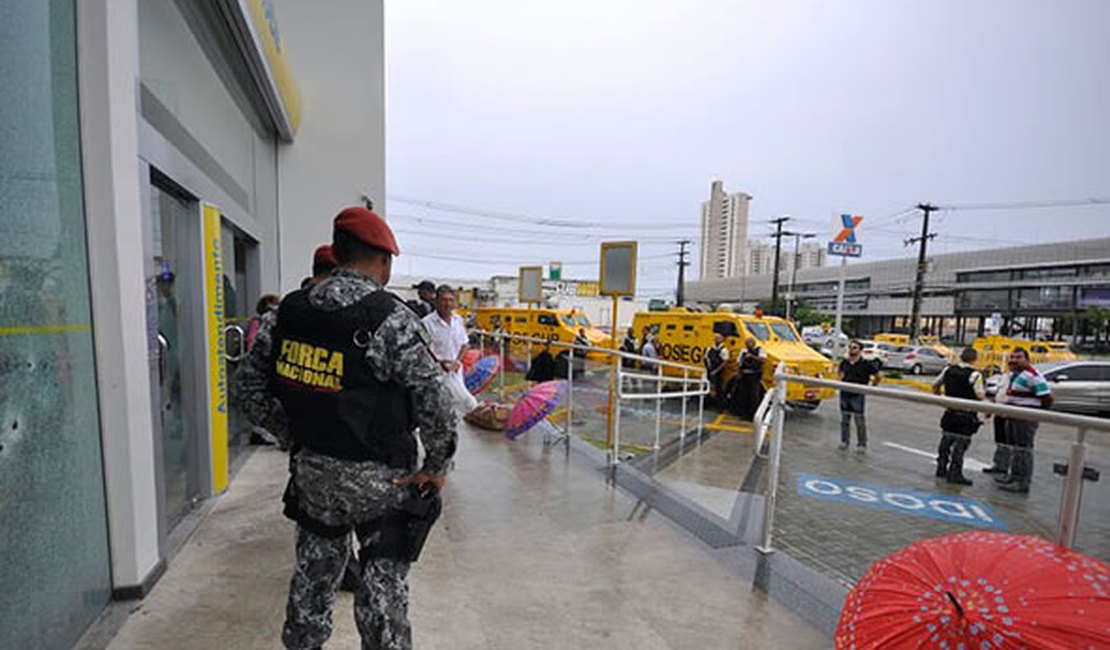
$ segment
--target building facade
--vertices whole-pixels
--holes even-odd
[[[701,217],[699,275],[702,280],[736,277],[744,274],[746,267],[745,259],[748,239],[749,206],[752,196],[744,192],[726,193],[722,181],[714,181],[711,186],[710,200],[701,203]]]
[[[780,279],[786,278],[788,282],[793,273],[796,262],[798,270],[823,267],[827,261],[827,250],[824,246],[811,242],[805,242],[800,244],[796,261],[792,244],[784,237],[780,263]],[[764,275],[774,274],[775,248],[774,244],[759,240],[753,240],[748,242],[745,270],[745,275]]]
[[[7,119],[0,143],[0,366],[5,370],[0,399],[0,582],[0,648],[70,647],[111,599],[142,598],[166,567],[168,537],[187,525],[187,514],[226,488],[245,435],[228,388],[240,350],[240,328],[262,293],[283,293],[308,275],[313,247],[330,239],[332,215],[366,195],[384,206],[383,6],[380,0],[336,0],[323,6],[289,0],[12,0],[1,7],[0,103]]]
[[[1110,307],[1110,238],[1085,240],[935,255],[929,257],[922,302],[922,328],[965,343],[983,333],[989,319],[997,315],[1004,333],[1029,336],[1044,335],[1051,330],[1052,319],[1073,314],[1093,306]],[[907,331],[916,271],[916,257],[849,264],[845,267],[844,314],[852,320],[852,333],[863,337],[881,331]],[[687,299],[705,304],[729,304],[753,305],[772,296],[771,275],[751,275],[740,278],[689,283]],[[832,314],[837,302],[839,266],[799,269],[794,294],[811,307]]]

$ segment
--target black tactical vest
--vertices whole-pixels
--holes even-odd
[[[715,369],[723,363],[721,348],[713,346],[706,353],[706,359],[707,367],[711,370]]]
[[[977,400],[977,396],[970,382],[970,377],[974,371],[972,368],[955,365],[950,365],[944,373],[944,387],[945,395],[949,397]]]
[[[289,419],[290,432],[295,443],[322,454],[341,459],[357,461],[374,460],[397,468],[409,468],[417,459],[410,391],[396,382],[378,382],[365,358],[365,346],[369,338],[396,308],[405,308],[397,298],[384,291],[376,291],[359,302],[337,311],[327,312],[313,307],[308,300],[308,289],[290,293],[280,304],[273,345],[274,369],[271,380]]]
[[[763,362],[761,358],[761,349],[757,346],[749,350],[745,349],[741,354],[739,374],[757,375],[761,375],[763,368]]]

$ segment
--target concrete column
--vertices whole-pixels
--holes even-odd
[[[148,360],[138,155],[138,41],[136,0],[83,0],[77,3],[78,57],[82,159],[97,376],[114,590],[117,595],[142,596],[160,570],[154,448]]]

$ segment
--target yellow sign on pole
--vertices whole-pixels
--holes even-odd
[[[206,337],[209,377],[209,439],[211,450],[212,491],[217,494],[225,490],[228,484],[228,383],[225,359],[224,314],[225,298],[223,285],[224,265],[222,251],[221,212],[216,206],[205,203],[202,210],[202,219],[205,262],[204,282],[206,294]]]

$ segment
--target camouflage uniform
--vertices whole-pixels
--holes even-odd
[[[455,422],[449,398],[441,382],[442,370],[428,352],[426,332],[417,317],[398,300],[395,308],[369,340],[364,358],[380,381],[395,381],[412,390],[415,420],[427,455],[422,470],[430,475],[443,472],[454,452],[456,443]],[[394,468],[378,462],[342,460],[301,448],[291,462],[301,509],[315,520],[331,526],[353,526],[383,515],[402,498],[402,489],[392,484],[392,480],[417,468]],[[287,648],[314,648],[322,645],[332,633],[332,605],[349,557],[348,535],[327,539],[298,525],[296,564],[291,582],[283,640]],[[355,594],[355,614],[363,648],[411,648],[411,632],[407,615],[407,562],[382,558],[366,560],[362,570],[364,581]],[[274,368],[273,333],[276,318],[264,318],[252,348],[236,379],[241,408],[254,423],[264,426],[284,440],[288,439],[288,423],[278,398],[272,393],[270,379]],[[310,290],[309,300],[322,314],[351,306],[381,288],[376,281],[355,271],[339,268],[331,278]],[[361,547],[373,543],[378,533],[372,529],[360,536]]]

